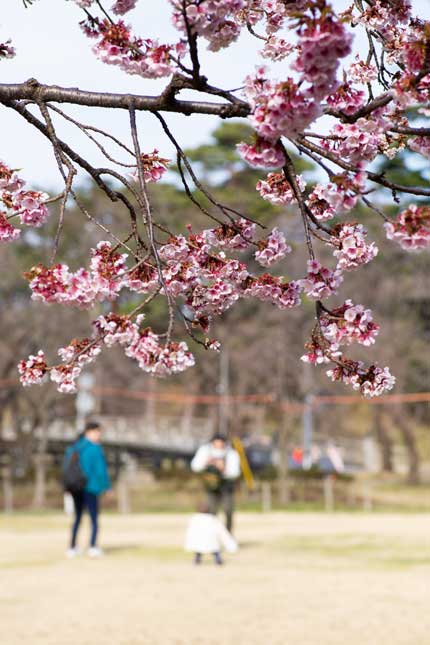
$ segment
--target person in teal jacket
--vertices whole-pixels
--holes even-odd
[[[91,531],[90,546],[88,552],[91,558],[102,555],[102,551],[97,546],[99,503],[100,495],[111,489],[111,485],[106,460],[103,449],[100,444],[102,428],[98,422],[88,422],[83,433],[77,441],[66,450],[64,464],[67,464],[73,453],[78,452],[80,466],[86,477],[86,484],[84,490],[73,494],[75,513],[74,521],[72,526],[70,547],[67,552],[67,557],[75,557],[79,552],[76,546],[79,528],[84,510],[86,509],[90,516],[92,526]]]

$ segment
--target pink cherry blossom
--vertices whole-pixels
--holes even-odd
[[[426,157],[430,158],[430,137],[416,136],[418,137],[411,137],[408,141],[408,145],[410,149]]]
[[[133,75],[138,75],[145,78],[158,78],[168,76],[173,73],[175,66],[170,55],[175,54],[180,57],[184,54],[182,45],[177,46],[160,44],[156,40],[135,38],[131,33],[131,28],[121,20],[116,23],[111,23],[106,19],[101,21],[96,19],[84,21],[81,25],[87,36],[94,38],[101,38],[93,48],[95,55],[106,64],[118,66],[127,73]]]
[[[209,247],[233,250],[242,251],[248,248],[250,242],[252,242],[255,231],[256,225],[243,218],[241,218],[231,223],[226,224],[214,229],[207,229],[202,232],[202,238]]]
[[[49,216],[48,208],[42,203],[50,197],[45,193],[37,191],[26,191],[22,190],[15,194],[13,200],[13,206],[14,210],[19,216],[21,223],[30,226],[40,227],[44,224]]]
[[[20,190],[24,186],[24,182],[18,175],[15,171],[11,169],[4,163],[0,161],[0,191],[6,191],[11,194],[15,193]]]
[[[220,315],[231,307],[240,297],[237,288],[232,284],[222,279],[216,279],[209,285],[197,285],[192,292],[192,298],[188,303],[194,311],[197,318],[204,316],[209,316]]]
[[[255,82],[250,76],[246,82],[246,93],[248,99],[254,107],[249,119],[259,136],[269,141],[276,142],[282,134],[293,139],[300,133],[322,113],[320,104],[304,94],[292,78],[288,78],[281,83],[265,82],[260,84],[261,73],[259,68]]]
[[[373,322],[372,313],[369,309],[365,309],[363,305],[354,305],[351,300],[347,300],[342,306],[329,311],[323,311],[320,316],[319,321],[321,332],[326,340],[335,345],[346,344],[350,344],[356,342],[365,346],[369,346],[375,342],[376,337],[379,332],[379,326]]]
[[[141,157],[143,168],[144,180],[147,182],[157,182],[162,178],[167,169],[170,160],[160,157],[156,148],[150,153],[142,153]],[[136,170],[132,176],[137,182],[138,178],[138,170]]]
[[[90,268],[98,295],[99,299],[115,299],[124,285],[123,277],[126,270],[125,262],[127,257],[127,254],[121,254],[113,250],[110,242],[103,241],[98,243],[96,249],[92,249],[91,254]]]
[[[129,270],[121,276],[121,280],[124,286],[125,286],[131,290],[140,293],[147,293],[159,288],[159,277],[157,269],[148,263],[143,263],[130,270]]]
[[[286,254],[291,252],[291,247],[286,242],[285,234],[276,227],[275,227],[266,239],[262,240],[258,243],[259,249],[255,254],[255,258],[262,266],[269,267],[281,259],[285,257]]]
[[[308,273],[307,278],[300,281],[302,287],[308,297],[317,300],[321,300],[337,293],[339,287],[343,280],[343,277],[341,271],[337,269],[334,271],[322,266],[317,260],[308,260],[307,264],[308,268]]]
[[[391,375],[388,367],[381,368],[376,365],[372,365],[367,369],[362,362],[343,359],[342,364],[337,366],[332,369],[327,371],[327,374],[332,381],[341,381],[348,385],[352,385],[354,390],[359,390],[361,394],[368,398],[379,396],[392,389],[395,383],[395,377]]]
[[[58,353],[64,363],[75,363],[81,367],[94,361],[101,351],[100,344],[96,343],[91,339],[86,338],[84,339],[73,339],[68,346],[59,349]]]
[[[245,161],[252,166],[257,167],[276,168],[284,165],[285,161],[285,157],[282,149],[280,145],[276,143],[274,144],[262,138],[257,138],[256,142],[252,144],[241,143],[237,145],[237,149]]]
[[[366,101],[366,96],[364,91],[353,88],[349,82],[345,82],[332,94],[327,99],[328,105],[333,109],[348,115],[353,114],[362,107],[363,107]]]
[[[228,46],[237,39],[240,33],[240,26],[236,19],[237,14],[245,5],[245,0],[208,0],[202,3],[197,0],[185,0],[184,5],[182,0],[169,0],[173,8],[172,21],[177,30],[187,34],[187,26],[183,16],[184,6],[188,25],[192,32],[208,40],[208,50],[217,51]]]
[[[37,355],[30,355],[27,360],[19,361],[18,368],[22,385],[27,386],[37,384],[41,384],[47,371],[47,365],[43,351],[39,350]]]
[[[395,220],[385,223],[386,235],[388,239],[397,241],[405,250],[420,250],[424,248],[430,247],[430,206],[425,206],[411,205],[409,208],[399,214]]]
[[[367,63],[361,60],[357,57],[355,63],[351,64],[348,75],[352,82],[363,84],[368,84],[377,79],[377,69],[373,64]]]
[[[356,122],[351,124],[337,123],[333,128],[331,134],[335,136],[335,139],[326,139],[322,145],[326,148],[334,152],[345,160],[356,163],[373,160],[377,154],[379,149],[385,142],[384,129],[381,124],[374,118],[371,119],[359,118]]]
[[[343,212],[351,209],[356,205],[359,194],[364,192],[366,174],[361,172],[354,175],[346,172],[341,174],[332,176],[332,180],[325,184],[317,184],[314,188],[306,202],[313,214],[318,220],[323,221],[330,219]]]
[[[15,241],[20,237],[21,231],[10,224],[6,217],[5,213],[0,211],[0,242],[11,242]]]
[[[16,54],[15,48],[11,45],[11,41],[10,39],[5,42],[0,42],[0,60],[13,58]]]
[[[259,192],[262,198],[270,202],[275,205],[287,205],[296,200],[291,186],[282,173],[269,173],[266,178],[266,180],[261,180],[257,183],[256,188]],[[306,184],[301,175],[297,175],[296,178],[299,188],[302,192],[305,190]]]
[[[291,54],[295,47],[289,42],[283,38],[275,37],[277,36],[271,35],[267,40],[263,48],[260,52],[260,54],[263,58],[272,60],[276,62],[283,60]]]
[[[351,270],[368,263],[376,257],[378,250],[374,242],[366,245],[365,237],[368,235],[366,229],[360,224],[341,224],[334,228],[335,236],[332,237],[332,243],[338,247],[333,254],[338,260],[338,268],[342,270]]]
[[[318,21],[309,21],[309,23],[300,34],[299,42],[300,48],[300,54],[292,67],[302,73],[302,79],[312,84],[311,95],[320,100],[334,89],[336,73],[339,63],[339,59],[348,55],[351,50],[352,35],[347,32],[343,24],[331,16],[323,17]]]
[[[185,342],[170,342],[166,345],[160,345],[159,337],[149,328],[140,332],[130,345],[127,346],[125,350],[126,355],[136,360],[139,366],[143,371],[148,372],[160,377],[178,373],[183,371],[194,365],[194,358],[189,351]]]
[[[257,278],[249,276],[242,285],[243,291],[245,297],[253,297],[263,301],[268,301],[282,310],[292,308],[300,305],[302,288],[300,281],[293,281],[289,282],[280,277],[275,277],[269,274],[263,274]]]
[[[82,369],[78,364],[71,364],[69,365],[60,365],[53,367],[50,371],[50,380],[57,384],[57,389],[60,393],[69,394],[73,394],[77,392],[76,379],[80,376]]]
[[[128,316],[116,314],[112,312],[108,314],[99,316],[93,323],[94,335],[96,337],[102,338],[106,346],[110,347],[115,344],[126,345],[131,345],[137,339],[140,325],[144,319],[144,314],[137,316],[136,323],[133,323]]]
[[[118,15],[123,15],[134,8],[136,6],[137,0],[116,0],[112,6],[112,12]]]

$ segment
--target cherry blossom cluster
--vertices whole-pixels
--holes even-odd
[[[317,220],[322,221],[329,220],[340,214],[351,209],[356,205],[359,195],[365,191],[365,173],[361,172],[353,174],[346,172],[331,177],[331,181],[325,184],[317,184],[309,195],[308,199],[306,203]]]
[[[76,272],[71,272],[66,264],[57,264],[51,267],[40,265],[33,267],[31,271],[24,274],[29,281],[33,299],[48,303],[58,303],[76,306],[84,308],[90,307],[97,301],[116,299],[126,280],[126,271],[125,262],[128,255],[118,253],[113,250],[109,242],[101,242],[91,252],[90,271],[80,267]]]
[[[327,96],[336,86],[336,74],[339,64],[339,59],[348,55],[351,51],[352,35],[346,31],[343,23],[339,21],[335,15],[330,15],[326,6],[317,20],[314,13],[311,17],[303,15],[299,31],[299,42],[300,54],[292,67],[301,73],[301,80],[311,84],[311,95],[316,99],[321,99]]]
[[[237,150],[248,164],[255,167],[274,168],[278,168],[284,165],[285,161],[285,156],[281,146],[278,144],[273,145],[272,143],[258,136],[253,144],[248,144],[243,142],[237,145]]]
[[[275,227],[267,238],[259,242],[259,248],[255,255],[255,258],[259,264],[265,267],[269,267],[280,260],[285,257],[286,254],[291,252],[291,247],[286,243],[286,239],[284,233],[276,228]]]
[[[10,224],[9,219],[17,217],[21,224],[32,227],[39,227],[43,225],[49,216],[49,211],[45,203],[50,198],[46,193],[38,191],[24,190],[25,181],[20,178],[16,172],[0,161],[0,201],[9,211],[9,216],[6,211],[0,212],[0,241],[10,242],[16,240],[20,235],[21,231]]]
[[[273,172],[268,174],[265,180],[261,180],[257,183],[256,188],[262,198],[275,205],[287,205],[295,201],[295,196],[292,188],[289,182],[285,178],[284,173],[275,173]],[[301,175],[297,175],[296,180],[299,188],[302,193],[305,189],[306,183]]]
[[[308,271],[307,278],[301,280],[301,286],[308,297],[315,300],[321,300],[336,294],[339,287],[343,280],[343,277],[341,271],[337,269],[333,271],[323,266],[316,260],[308,260],[307,265]]]
[[[248,78],[246,84],[247,90],[246,94],[248,101],[253,107],[253,111],[249,119],[259,136],[273,144],[278,140],[281,135],[294,139],[311,123],[322,113],[320,104],[314,98],[303,93],[297,83],[291,77],[280,83],[265,80],[261,81],[262,68],[257,71],[256,79]]]
[[[328,150],[335,153],[339,157],[355,164],[359,164],[365,161],[372,161],[386,142],[385,135],[385,130],[381,121],[372,116],[372,118],[360,118],[354,123],[336,123],[331,131],[331,137],[324,140],[322,145]]]
[[[305,344],[306,353],[301,357],[302,361],[313,365],[334,363],[333,367],[325,372],[332,381],[338,381],[352,386],[354,390],[358,390],[362,395],[368,398],[382,395],[393,388],[396,380],[387,367],[382,368],[375,364],[366,367],[363,362],[350,359],[343,356],[336,343],[332,343],[326,338],[314,332],[311,341]],[[358,340],[357,336],[351,340]],[[334,330],[332,335],[337,335]]]
[[[145,182],[157,182],[162,178],[167,169],[170,160],[159,156],[157,148],[150,153],[142,153],[141,158],[143,169],[144,178]],[[134,179],[138,180],[138,171],[137,169],[133,175]]]
[[[348,115],[353,114],[358,110],[363,107],[366,101],[366,96],[364,91],[353,87],[351,83],[347,81],[337,88],[337,90],[327,98],[327,104],[333,109]]]
[[[29,386],[42,383],[42,382],[47,371],[47,365],[43,351],[39,350],[36,355],[30,355],[27,360],[23,360],[19,362],[18,367],[21,383],[25,386]]]
[[[0,60],[13,58],[16,54],[15,48],[11,45],[11,41],[10,39],[5,42],[0,42]]]
[[[144,371],[160,377],[179,373],[193,366],[195,362],[193,356],[188,350],[186,342],[170,342],[164,345],[160,343],[160,338],[148,328],[140,331],[132,343],[126,347],[125,352],[127,356],[136,360],[140,368]]]
[[[347,223],[343,224],[339,224],[331,230],[335,234],[331,242],[338,247],[333,254],[338,260],[338,269],[343,270],[351,270],[368,263],[376,257],[378,250],[374,242],[367,244],[365,240],[367,233],[366,229],[360,224]]]
[[[111,7],[111,10],[117,15],[123,15],[133,9],[134,9],[137,3],[137,0],[116,0]],[[77,5],[83,9],[89,9],[94,3],[95,5],[95,0],[74,0]]]
[[[94,18],[81,23],[83,29],[87,36],[99,39],[93,50],[97,57],[106,64],[118,66],[126,73],[152,79],[169,76],[173,73],[175,65],[172,66],[172,56],[181,57],[184,53],[184,47],[182,43],[175,45],[160,45],[156,40],[133,37],[130,27],[120,20],[116,23],[111,23],[107,19],[101,20]]]
[[[242,217],[233,224],[225,224],[215,229],[207,229],[202,232],[202,236],[204,240],[210,247],[233,250],[245,250],[253,240],[256,226],[255,223],[248,221]]]
[[[425,206],[411,205],[409,208],[401,212],[395,220],[385,223],[386,235],[388,239],[397,241],[405,250],[419,250],[430,247],[430,206]]]
[[[238,38],[240,31],[240,26],[235,19],[238,12],[243,9],[246,4],[245,0],[207,0],[203,2],[196,0],[169,0],[173,8],[172,21],[176,29],[186,35],[190,29],[191,33],[205,38],[208,42],[208,50],[215,51],[227,47]]]
[[[337,16],[328,0],[169,0],[173,25],[179,33],[179,42],[174,45],[137,37],[121,18],[110,18],[97,0],[74,0],[88,15],[81,26],[88,37],[95,39],[94,52],[99,59],[130,74],[153,79],[176,75],[159,98],[161,107],[181,111],[176,95],[184,88],[216,95],[227,103],[209,110],[223,109],[223,117],[237,110],[248,118],[256,133],[252,142],[238,144],[238,152],[249,165],[270,170],[255,186],[263,200],[279,207],[296,204],[304,221],[309,258],[305,277],[292,280],[260,271],[283,259],[292,251],[283,232],[277,227],[259,237],[251,215],[234,219],[228,215],[236,211],[220,208],[228,221],[196,233],[173,234],[163,239],[149,240],[143,257],[140,239],[129,257],[105,240],[92,249],[88,268],[69,269],[66,264],[38,265],[27,274],[33,299],[88,308],[100,302],[117,300],[122,290],[148,295],[147,302],[159,294],[167,299],[171,314],[177,304],[188,332],[207,333],[213,318],[221,315],[242,298],[255,298],[284,310],[301,305],[302,296],[316,301],[317,323],[302,359],[310,364],[333,363],[327,374],[331,379],[351,386],[366,396],[375,396],[393,388],[394,380],[388,369],[345,358],[340,348],[356,342],[364,346],[372,346],[379,331],[370,310],[349,300],[331,309],[321,302],[337,293],[346,272],[363,266],[375,258],[378,250],[361,224],[337,219],[349,212],[378,182],[378,175],[365,169],[381,153],[391,158],[405,147],[424,156],[430,156],[430,140],[425,127],[409,127],[410,107],[422,118],[430,115],[430,22],[412,18],[410,0],[374,0],[353,5]],[[43,351],[20,362],[19,369],[23,384],[40,383],[48,374],[61,392],[74,392],[81,369],[96,359],[104,347],[118,345],[146,372],[159,376],[178,373],[195,364],[186,344],[171,340],[172,315],[167,335],[142,326],[143,314],[135,319],[110,312],[94,320],[92,338],[74,339],[59,351],[62,363],[48,368]],[[268,65],[289,59],[289,64],[276,65],[281,77],[262,64],[236,84],[244,86],[242,100],[232,91],[212,87],[201,69],[200,48],[202,38],[213,53],[236,42],[242,29],[257,38],[259,54]],[[10,221],[15,217],[25,226],[42,226],[48,215],[46,193],[26,190],[16,172],[0,163],[0,240],[16,241],[21,233]],[[419,201],[385,224],[387,237],[409,250],[430,247],[430,207]],[[301,152],[317,162],[330,178],[307,189],[302,176],[293,181],[293,164],[285,137]],[[355,57],[338,80],[340,62],[351,52],[352,34],[346,26],[365,28],[371,46],[368,58]],[[141,156],[145,182],[157,182],[163,177],[169,163],[154,150]],[[316,257],[314,238],[332,247],[335,267],[323,266]],[[138,0],[110,0],[110,9],[115,16],[123,16],[135,8]],[[325,137],[315,130],[315,121],[324,115],[331,129]],[[379,182],[401,196],[409,191],[386,178]],[[0,44],[0,58],[11,58],[15,51],[9,41]],[[206,338],[200,343],[209,349],[219,349],[219,342]],[[207,100],[198,110],[208,111]],[[427,194],[416,187],[416,196]],[[133,167],[133,180],[140,177]]]
[[[194,357],[189,351],[186,343],[170,341],[162,343],[161,338],[149,328],[141,329],[141,324],[144,318],[143,314],[138,315],[135,323],[127,316],[110,313],[93,321],[93,338],[73,339],[68,346],[59,349],[58,353],[63,363],[48,368],[43,350],[36,355],[32,355],[26,360],[22,360],[18,366],[21,382],[25,386],[43,383],[47,374],[56,385],[60,393],[75,393],[77,389],[76,381],[85,366],[93,362],[101,353],[103,343],[109,348],[116,344],[122,345],[127,356],[136,360],[143,371],[162,377],[181,372],[194,365]],[[208,341],[208,348],[218,349],[218,341]]]
[[[408,144],[409,148],[414,151],[417,152],[425,157],[430,157],[430,138],[421,136],[417,136],[409,138]]]
[[[342,306],[333,309],[329,311],[324,311],[320,314],[319,321],[320,329],[325,339],[329,341],[332,345],[349,344],[356,342],[365,346],[373,344],[379,331],[379,325],[373,322],[373,318],[371,310],[366,308],[362,305],[354,305],[351,300],[347,300]]]
[[[287,281],[281,277],[273,276],[269,274],[264,274],[258,277],[249,276],[241,287],[244,289],[243,293],[245,297],[253,297],[261,301],[270,303],[282,310],[293,308],[301,305],[301,293],[303,289],[300,281]]]
[[[358,391],[367,398],[379,396],[391,390],[394,386],[396,378],[390,372],[388,367],[381,368],[377,365],[373,365],[366,367],[362,361],[355,361],[344,358],[343,363],[327,371],[327,374],[332,381],[340,381],[347,385],[352,385],[353,389]]]

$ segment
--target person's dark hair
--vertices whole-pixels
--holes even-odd
[[[92,430],[101,429],[101,426],[100,422],[93,420],[92,421],[88,421],[85,425],[84,433],[85,433]]]
[[[225,443],[227,443],[227,437],[223,433],[217,432],[211,437],[211,442],[218,441],[222,441]]]

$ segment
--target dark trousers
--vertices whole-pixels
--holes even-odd
[[[98,529],[98,521],[99,505],[98,496],[92,493],[85,491],[78,493],[73,493],[73,497],[75,509],[75,518],[72,527],[71,544],[71,548],[75,548],[77,537],[83,513],[85,509],[88,511],[91,521],[91,533],[90,546],[93,547],[96,545]]]
[[[234,490],[232,485],[229,484],[224,486],[218,491],[208,491],[208,504],[210,513],[217,514],[217,513],[221,506],[226,516],[226,529],[231,532],[233,527],[234,497]]]

